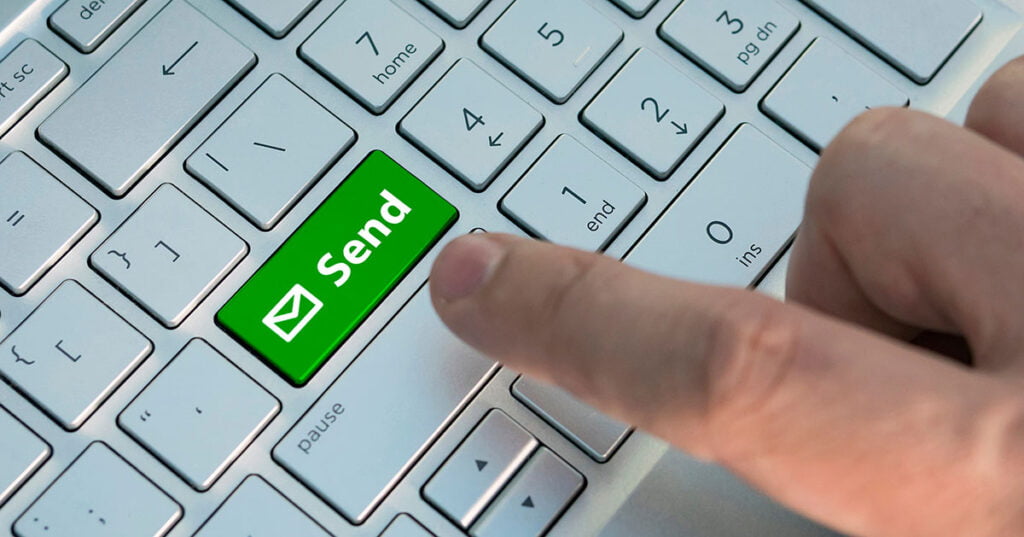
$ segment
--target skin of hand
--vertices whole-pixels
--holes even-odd
[[[1024,58],[1002,68],[975,97],[964,129],[916,111],[895,108],[870,111],[852,122],[822,154],[808,192],[805,220],[795,243],[788,275],[789,303],[784,304],[749,291],[710,287],[653,276],[603,256],[505,235],[479,234],[461,238],[446,246],[433,267],[430,289],[436,310],[453,332],[482,352],[523,373],[559,385],[611,415],[634,424],[709,462],[719,463],[787,506],[844,533],[870,537],[944,536],[1024,536],[1024,126]],[[969,351],[966,364],[913,342],[919,335],[937,333],[960,337]]]

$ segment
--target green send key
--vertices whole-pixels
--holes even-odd
[[[242,287],[216,315],[217,322],[295,385],[304,385],[459,217],[454,207],[382,152],[374,150],[356,169]]]

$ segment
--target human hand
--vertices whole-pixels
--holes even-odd
[[[509,236],[479,234],[458,239],[445,248],[432,270],[431,290],[437,312],[455,333],[486,354],[526,374],[560,385],[604,411],[657,435],[695,456],[723,465],[779,501],[844,533],[869,536],[956,536],[987,537],[1024,534],[1024,245],[1024,58],[999,71],[976,98],[964,129],[918,112],[894,109],[871,111],[853,122],[822,155],[808,193],[805,221],[794,246],[788,279],[789,305],[746,291],[704,286],[652,276],[605,257]],[[968,365],[908,341],[926,332],[961,336],[969,349]]]

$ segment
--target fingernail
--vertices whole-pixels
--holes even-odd
[[[470,296],[485,284],[504,255],[504,249],[497,243],[487,238],[486,234],[474,234],[457,239],[445,247],[435,262],[431,273],[431,285],[435,293],[440,299],[450,302]]]

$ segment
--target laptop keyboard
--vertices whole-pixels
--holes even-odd
[[[13,390],[0,391],[0,519],[18,536],[352,535],[378,537],[577,535],[575,511],[596,508],[635,455],[628,426],[606,417],[562,392],[500,368],[453,337],[434,314],[424,280],[438,243],[471,230],[507,231],[620,257],[631,265],[674,277],[742,287],[751,286],[781,257],[800,222],[803,198],[817,153],[856,115],[873,107],[929,103],[950,84],[942,69],[963,70],[954,53],[981,32],[983,11],[973,0],[928,1],[712,0],[99,0],[53,3],[34,15],[46,21],[0,45],[0,136],[5,136],[0,182],[0,373]]]

